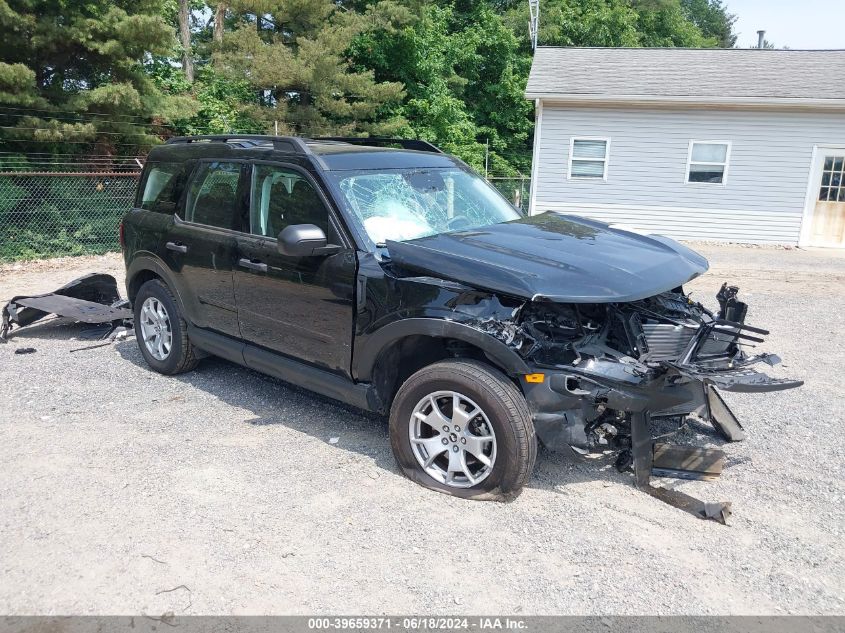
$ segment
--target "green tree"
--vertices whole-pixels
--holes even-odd
[[[730,48],[735,47],[737,36],[733,29],[737,19],[735,15],[728,13],[727,7],[723,4],[722,0],[681,0],[681,5],[685,15],[701,32],[706,37],[716,38],[719,47]]]
[[[489,158],[490,169],[498,173],[513,173],[519,170],[527,171],[532,107],[523,97],[525,81],[530,65],[530,56],[519,50],[519,41],[489,2],[445,2],[440,4],[422,3],[409,7],[416,18],[403,28],[374,30],[359,36],[351,50],[359,67],[374,69],[377,79],[397,82],[405,86],[407,98],[394,112],[398,112],[409,122],[404,134],[426,139],[459,156],[477,168],[482,169]]]
[[[312,135],[329,134],[390,134],[403,127],[405,121],[391,112],[390,105],[403,99],[403,87],[399,83],[375,80],[373,70],[353,68],[347,53],[356,37],[371,28],[393,28],[392,21],[408,18],[407,12],[391,2],[380,2],[361,11],[333,0],[234,0],[228,4],[228,23],[217,43],[213,44],[213,73],[229,81],[246,82],[253,90],[253,99],[244,105],[251,119],[268,131],[274,129]]]
[[[645,46],[693,47],[713,47],[719,43],[718,35],[710,31],[704,31],[691,19],[679,0],[545,0],[541,6],[539,45],[556,46],[640,47]],[[527,30],[528,12],[527,3],[508,0],[501,0],[498,4],[504,10],[507,22],[522,40],[524,48],[529,46]]]
[[[194,64],[192,48],[191,35],[190,4],[189,0],[178,0],[178,21],[179,39],[182,50],[182,66],[186,79],[189,83],[193,83],[194,79]]]
[[[47,151],[77,153],[93,150],[99,153],[125,153],[144,149],[157,142],[159,138],[147,125],[166,121],[192,104],[161,92],[145,71],[143,59],[151,54],[169,54],[174,47],[173,28],[160,17],[161,3],[155,0],[82,1],[78,0],[0,0],[0,23],[4,36],[0,44],[0,134],[7,149],[18,151]]]
[[[640,36],[637,29],[638,13],[626,0],[547,0],[541,7],[540,29],[538,40],[541,45],[558,46],[600,46],[623,47],[639,46]],[[509,17],[512,27],[520,34],[526,47],[528,44],[527,27],[523,26],[520,33],[517,24],[527,24],[528,11],[521,2],[516,10],[512,10]]]
[[[706,37],[694,23],[687,18],[678,0],[666,0],[657,6],[637,6],[638,19],[637,26],[640,36],[638,45],[646,47],[689,47],[696,48],[715,47],[719,44],[715,37]]]

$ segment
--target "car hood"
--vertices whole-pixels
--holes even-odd
[[[388,241],[386,245],[392,262],[405,269],[524,299],[574,303],[601,303],[634,301],[676,288],[708,270],[706,258],[668,238],[634,233],[581,217],[551,213],[546,213],[477,229],[456,231],[402,242]]]

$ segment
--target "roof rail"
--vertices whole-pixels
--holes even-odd
[[[281,136],[250,134],[236,134],[213,135],[181,136],[174,137],[167,139],[166,144],[178,144],[182,143],[187,144],[199,141],[234,142],[241,141],[256,141],[271,142],[276,150],[302,154],[312,154],[310,149],[302,138],[287,136]]]
[[[418,139],[407,139],[374,137],[317,137],[309,139],[313,141],[331,141],[348,143],[358,145],[382,147],[393,145],[398,145],[404,149],[436,153],[444,153],[438,147],[426,141]]]

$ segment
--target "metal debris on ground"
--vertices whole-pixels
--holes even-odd
[[[92,345],[71,349],[70,352],[84,351],[107,346],[117,341],[125,340],[129,336],[134,334],[134,330],[128,326],[112,326],[112,328],[106,331],[103,335],[98,337],[102,342]]]
[[[31,347],[26,347],[28,348],[20,348],[16,349],[14,353],[18,355],[22,355],[35,353],[37,351],[36,349]]]
[[[654,443],[653,453],[652,476],[711,481],[719,477],[724,467],[725,461],[725,454],[722,450],[685,446],[681,446],[665,443]]]

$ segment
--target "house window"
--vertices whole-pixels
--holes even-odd
[[[589,137],[572,137],[570,146],[568,178],[581,179],[607,179],[607,174],[610,139]]]
[[[819,201],[834,201],[845,202],[845,156],[828,156],[825,160],[819,196]]]
[[[707,183],[724,184],[727,179],[727,172],[730,154],[730,143],[719,141],[691,141],[689,151],[687,165],[687,183]]]

